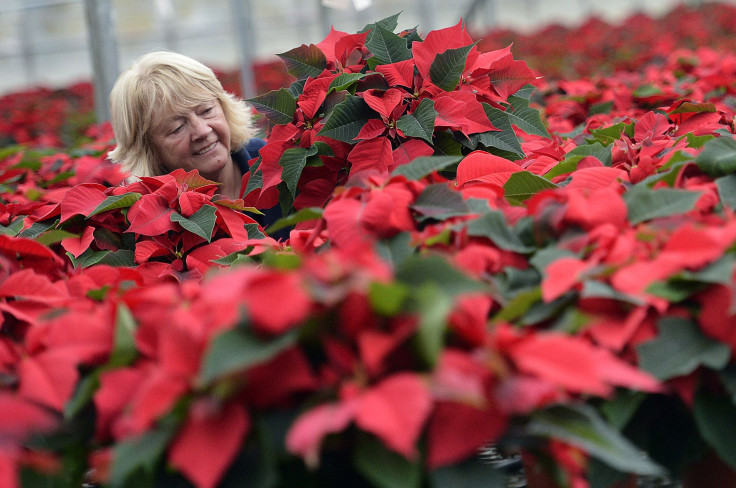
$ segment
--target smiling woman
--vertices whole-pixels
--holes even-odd
[[[179,168],[189,171],[196,169],[204,177],[221,184],[220,193],[232,199],[241,198],[242,175],[248,172],[248,164],[265,142],[255,138],[250,109],[243,101],[225,91],[212,70],[194,59],[177,53],[159,51],[147,54],[137,60],[116,81],[110,96],[112,124],[118,146],[108,154],[112,160],[119,163],[134,176],[153,176],[165,174]]]

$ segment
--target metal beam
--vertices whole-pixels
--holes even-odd
[[[85,11],[88,30],[88,42],[94,76],[94,87],[96,118],[98,123],[110,119],[109,95],[119,73],[117,44],[114,25],[112,8],[109,0],[84,0]]]

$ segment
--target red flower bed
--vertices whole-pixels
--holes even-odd
[[[240,486],[362,486],[389,487],[504,486],[504,473],[478,459],[478,449],[490,443],[524,458],[531,487],[543,478],[556,487],[613,487],[641,476],[684,479],[708,452],[736,467],[731,428],[734,411],[734,274],[736,242],[734,56],[716,46],[676,51],[639,69],[577,79],[540,79],[505,46],[484,51],[459,24],[421,37],[413,30],[396,32],[396,15],[355,34],[334,31],[322,42],[280,54],[294,82],[250,100],[268,122],[269,137],[246,182],[243,201],[218,197],[213,182],[183,171],[130,183],[104,156],[114,142],[107,125],[88,128],[79,147],[45,150],[33,145],[65,143],[58,132],[0,150],[0,485],[5,486]],[[287,211],[284,220],[265,230],[252,219],[255,208],[278,200]],[[282,227],[293,227],[288,240],[277,241],[267,236]]]

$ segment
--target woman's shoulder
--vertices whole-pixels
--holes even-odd
[[[266,143],[265,139],[257,138],[251,138],[246,144],[243,149],[249,154],[251,158],[258,156],[258,152]]]

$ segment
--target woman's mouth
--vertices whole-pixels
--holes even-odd
[[[214,141],[214,142],[200,150],[195,152],[194,155],[195,156],[203,155],[211,150],[216,146],[217,142],[218,141]]]

